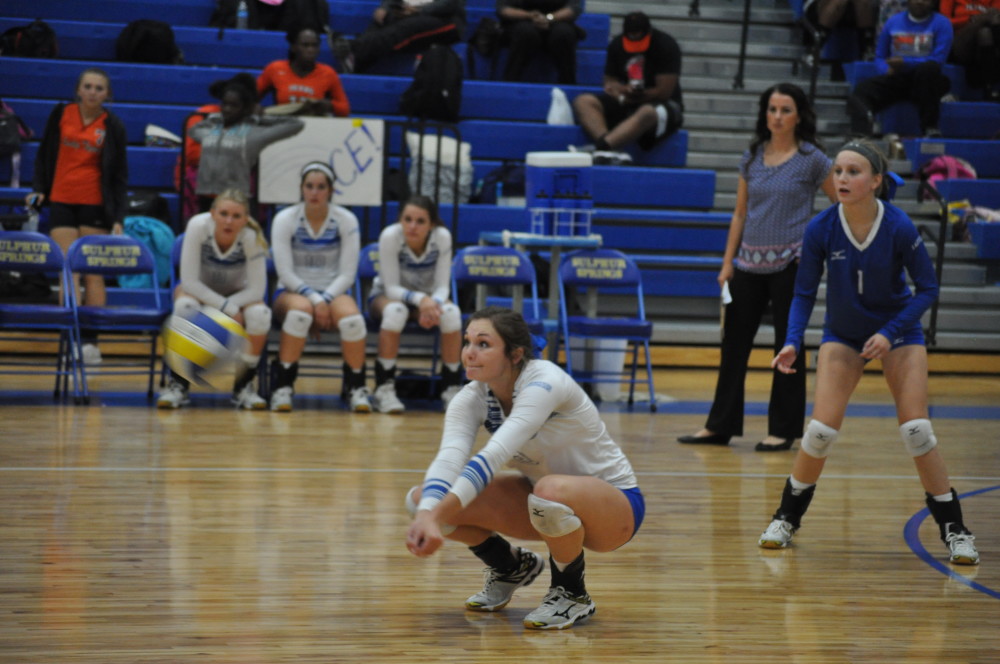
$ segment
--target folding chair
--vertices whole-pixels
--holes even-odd
[[[103,335],[115,335],[120,343],[146,344],[145,360],[139,363],[125,359],[113,360],[106,358],[99,366],[80,365],[84,374],[108,376],[113,375],[148,375],[147,399],[152,399],[154,379],[156,375],[157,344],[163,323],[171,310],[162,300],[155,256],[145,244],[127,235],[90,235],[81,237],[70,246],[67,256],[68,270],[72,273],[108,276],[143,274],[151,276],[153,287],[128,289],[131,301],[120,304],[109,303],[104,306],[77,305],[77,318],[80,329],[93,331]],[[84,401],[89,400],[89,394],[84,394]]]
[[[400,346],[400,356],[405,352],[409,355],[423,355],[430,351],[430,364],[427,368],[400,367],[396,377],[397,390],[400,385],[400,377],[424,380],[428,381],[428,391],[427,398],[433,398],[440,378],[440,332],[438,328],[427,330],[414,321],[408,321],[403,331]],[[379,321],[372,317],[368,307],[367,294],[370,290],[371,282],[379,273],[379,248],[376,242],[363,247],[359,259],[356,293],[359,309],[364,313],[369,331],[379,332]]]
[[[579,250],[567,255],[559,267],[560,305],[560,320],[566,353],[566,371],[580,383],[629,383],[628,405],[633,405],[638,363],[638,352],[640,345],[645,351],[646,382],[649,390],[651,412],[656,410],[650,353],[650,341],[652,334],[652,323],[646,320],[641,276],[638,266],[622,252],[611,249]],[[590,369],[573,366],[573,350],[583,350],[589,354],[610,353],[625,354],[627,349],[605,349],[585,342],[589,339],[624,340],[632,349],[632,361],[628,374],[624,368],[624,362],[615,369]],[[612,295],[619,307],[623,297],[634,296],[636,303],[636,315],[631,317],[600,314],[599,294]],[[567,298],[579,296],[581,290],[585,291],[586,316],[568,316]],[[571,338],[584,340],[583,346],[571,348]]]
[[[40,375],[51,374],[55,376],[54,399],[68,394],[68,382],[72,380],[74,402],[79,403],[87,393],[85,376],[82,369],[80,336],[76,316],[76,302],[74,288],[65,287],[57,304],[0,303],[0,330],[15,332],[4,339],[9,342],[30,343],[39,341],[38,331],[58,333],[58,346],[55,359],[55,366],[46,368],[38,362],[26,359],[19,353],[9,360],[4,359],[0,364],[13,368],[0,370],[2,374],[25,375]],[[72,281],[62,250],[47,235],[26,231],[0,231],[0,271],[57,274],[65,284],[71,285]]]
[[[477,287],[476,308],[487,305],[506,306],[522,313],[533,333],[541,335],[544,329],[540,308],[536,271],[528,256],[514,248],[499,246],[470,246],[458,251],[453,259],[452,272],[452,287],[453,297],[458,298],[458,291],[461,286],[472,285]],[[507,287],[513,289],[511,296],[491,296],[485,290],[489,287]],[[525,288],[529,289],[526,297]]]

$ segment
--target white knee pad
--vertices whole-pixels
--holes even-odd
[[[393,332],[402,332],[409,316],[409,311],[406,305],[400,302],[393,301],[386,304],[382,311],[381,322],[381,329]]]
[[[811,456],[817,458],[824,458],[828,456],[831,447],[838,437],[838,431],[816,420],[811,420],[807,428],[801,444],[802,450]]]
[[[907,422],[900,426],[899,430],[906,448],[909,453],[914,457],[919,457],[929,452],[937,445],[937,441],[932,429],[931,422],[927,419],[915,419]]]
[[[272,315],[271,309],[263,304],[259,303],[247,307],[243,312],[246,332],[250,335],[258,335],[267,334],[270,330]]]
[[[404,503],[407,511],[412,519],[416,516],[418,505],[414,497],[415,495],[420,489],[420,485],[414,485],[407,492]],[[454,532],[456,526],[445,524],[441,526],[442,535],[447,536]]]
[[[367,330],[364,318],[361,314],[353,314],[340,319],[338,322],[338,328],[342,341],[351,342],[355,342],[365,339],[367,335]]]
[[[173,313],[176,315],[186,317],[192,315],[201,309],[201,303],[196,299],[186,295],[182,295],[175,300],[173,307]]]
[[[442,305],[442,312],[440,316],[439,329],[442,334],[457,332],[461,330],[461,313],[458,307],[452,303],[446,303]]]
[[[534,528],[543,535],[551,537],[560,537],[573,532],[580,528],[582,524],[571,508],[563,504],[541,498],[534,494],[530,494],[528,499],[529,517]]]
[[[286,315],[282,325],[282,332],[296,338],[306,338],[309,332],[313,319],[312,315],[306,312],[298,310],[289,310]]]

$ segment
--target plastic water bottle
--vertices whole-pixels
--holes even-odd
[[[246,0],[240,0],[237,7],[236,20],[236,28],[241,29],[248,29],[248,13],[249,15],[248,6]]]

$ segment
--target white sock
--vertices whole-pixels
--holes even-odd
[[[449,371],[454,372],[458,372],[461,366],[461,362],[457,362],[453,363],[444,363],[444,365]]]
[[[947,492],[949,493],[932,496],[936,502],[951,502],[954,498],[952,492]]]
[[[797,480],[794,476],[790,476],[789,480],[792,488],[792,495],[798,496],[811,487],[815,486],[815,483],[807,483]]]
[[[392,370],[396,365],[396,358],[389,359],[378,357],[378,361],[381,366],[387,371]]]

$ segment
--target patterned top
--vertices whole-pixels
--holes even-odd
[[[419,509],[431,509],[449,492],[456,494],[463,506],[468,505],[504,466],[517,470],[533,481],[551,474],[597,477],[620,489],[636,488],[638,483],[628,458],[610,435],[595,406],[579,385],[557,365],[545,360],[530,360],[515,382],[511,413],[505,415],[498,401],[484,382],[472,381],[455,396],[448,408],[439,452],[425,474]],[[473,451],[480,426],[484,426],[492,437],[474,456]]]
[[[767,167],[763,162],[763,147],[759,147],[752,161],[749,150],[744,152],[739,170],[747,184],[748,196],[746,217],[740,246],[736,259],[736,267],[746,272],[766,274],[779,272],[800,256],[804,229],[812,214],[815,194],[828,175],[832,162],[817,146],[805,142],[793,156],[780,165]]]
[[[354,285],[360,252],[359,224],[356,215],[339,205],[329,205],[327,216],[318,231],[314,231],[305,216],[305,203],[300,203],[283,210],[276,215],[272,224],[272,246],[275,268],[283,288],[304,295],[315,305],[324,301],[328,302],[345,293]]]

